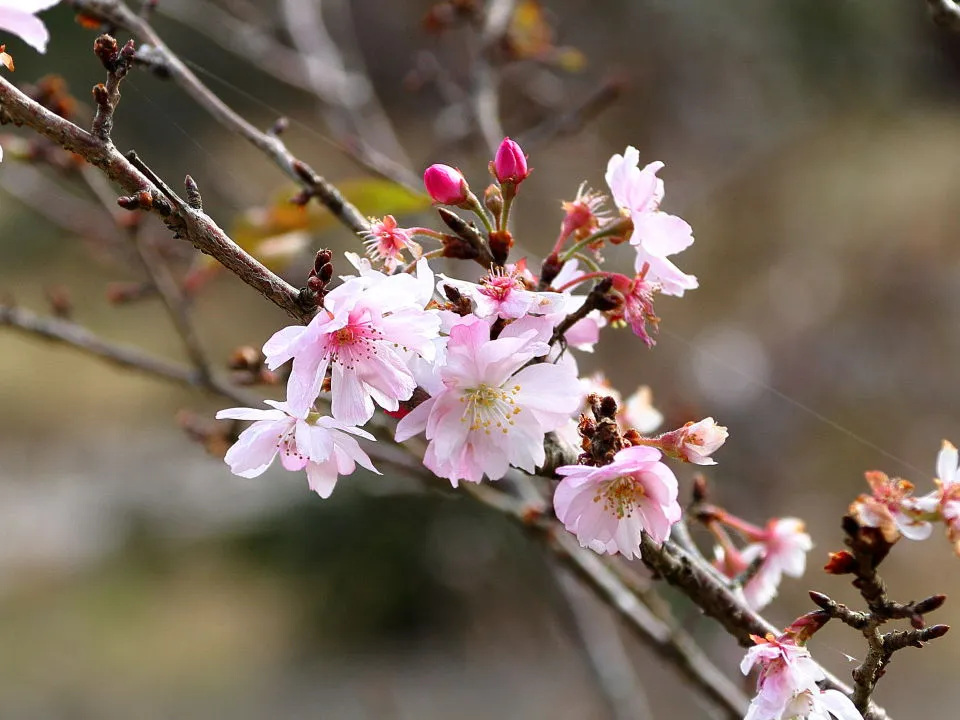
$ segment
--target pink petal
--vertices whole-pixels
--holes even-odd
[[[36,17],[29,11],[22,9],[0,8],[0,28],[20,37],[26,43],[41,53],[45,53],[47,44],[49,40],[49,34],[42,20]]]

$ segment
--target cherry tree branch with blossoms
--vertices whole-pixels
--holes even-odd
[[[700,283],[674,263],[695,242],[689,223],[664,211],[663,162],[641,163],[638,148],[611,155],[604,175],[609,194],[582,188],[564,204],[559,233],[547,258],[518,257],[509,215],[531,170],[521,145],[498,134],[496,62],[490,51],[507,34],[514,3],[494,3],[479,26],[480,55],[470,97],[477,112],[475,131],[492,147],[489,184],[475,192],[459,168],[437,162],[424,170],[423,185],[443,228],[403,227],[393,215],[367,219],[315,170],[291,154],[275,131],[261,132],[218,99],[163,42],[144,17],[117,0],[67,0],[87,24],[135,36],[123,45],[104,31],[93,46],[108,78],[94,88],[95,114],[89,132],[0,77],[0,122],[28,128],[97,170],[125,193],[116,200],[122,210],[158,216],[174,237],[187,240],[288,314],[296,323],[278,330],[242,365],[255,378],[285,385],[285,397],[260,407],[234,381],[218,378],[191,322],[183,282],[149,244],[132,231],[131,239],[189,354],[192,366],[182,366],[103,339],[67,319],[42,317],[6,301],[0,307],[0,325],[74,347],[113,363],[211,392],[240,405],[216,413],[232,423],[220,436],[229,470],[242,477],[258,477],[278,459],[285,470],[305,473],[309,488],[325,499],[359,467],[378,474],[377,465],[396,467],[426,483],[448,485],[516,521],[587,584],[639,638],[666,659],[725,717],[756,720],[889,718],[871,697],[893,654],[944,636],[948,625],[926,625],[925,616],[944,605],[943,594],[908,603],[892,600],[876,569],[902,537],[922,541],[940,521],[954,547],[960,547],[960,473],[956,448],[945,442],[938,457],[936,489],[918,498],[909,482],[876,472],[866,474],[873,493],[856,498],[842,524],[847,549],[832,553],[825,569],[830,575],[851,575],[866,609],[852,609],[815,590],[809,595],[817,607],[781,631],[758,614],[776,595],[783,577],[803,577],[812,541],[798,518],[780,517],[758,526],[709,501],[706,480],[698,479],[685,509],[670,461],[711,467],[729,432],[708,416],[663,432],[647,388],[623,399],[601,376],[581,377],[576,357],[616,329],[654,347],[659,320],[653,304],[662,296],[683,297]],[[340,261],[328,250],[319,251],[301,289],[291,285],[242,248],[205,213],[198,185],[187,175],[183,199],[133,151],[122,153],[112,141],[123,78],[144,68],[165,73],[220,124],[247,140],[300,186],[299,205],[316,198],[357,238],[357,250]],[[748,650],[740,668],[745,675],[758,669],[757,693],[750,701],[665,610],[654,589],[637,587],[626,562],[639,559],[657,579],[674,587]],[[806,644],[831,619],[862,633],[867,650],[848,687],[814,660]],[[43,50],[48,35],[35,14],[56,2],[36,3],[29,13],[0,0],[0,26]],[[487,273],[479,282],[435,273],[431,260],[478,262]],[[617,244],[632,248],[632,266],[608,270],[602,250]],[[713,537],[713,561],[705,558],[686,530],[695,521]],[[888,622],[908,620],[911,628],[880,631]],[[14,63],[0,46],[4,68]]]

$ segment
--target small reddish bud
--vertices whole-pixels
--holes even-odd
[[[489,235],[489,241],[491,252],[496,263],[500,265],[504,265],[509,255],[510,249],[514,246],[514,241],[511,233],[506,230],[493,231]]]
[[[827,563],[824,567],[824,571],[829,574],[848,574],[854,572],[857,566],[856,558],[848,551],[844,550],[837,552],[831,552]]]
[[[434,164],[427,168],[424,174],[424,185],[427,192],[433,201],[440,204],[459,205],[467,200],[469,193],[469,187],[463,175],[459,170],[444,164]]]
[[[523,181],[530,173],[526,157],[518,144],[509,138],[504,138],[497,150],[493,164],[493,173],[500,184],[509,183],[516,185]]]

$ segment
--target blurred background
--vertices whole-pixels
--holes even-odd
[[[552,33],[531,56],[508,62],[501,73],[501,118],[506,132],[526,144],[535,172],[523,185],[514,215],[517,240],[536,258],[550,249],[560,221],[559,203],[584,183],[601,190],[606,159],[630,144],[665,164],[666,208],[691,222],[698,242],[677,260],[702,286],[682,299],[660,298],[661,334],[652,352],[629,334],[609,335],[581,367],[603,370],[622,393],[648,383],[669,427],[710,414],[729,428],[731,438],[708,473],[716,501],[758,524],[777,514],[803,517],[816,544],[804,580],[786,579],[767,617],[780,626],[809,609],[808,588],[855,603],[849,586],[819,571],[828,550],[840,549],[839,519],[872,468],[912,479],[925,493],[942,437],[960,441],[960,242],[960,102],[960,38],[932,26],[922,0],[747,0],[731,5],[695,0],[544,1],[526,29]],[[310,493],[302,476],[276,469],[253,481],[235,477],[179,427],[183,410],[208,419],[225,403],[6,330],[0,341],[0,718],[403,718],[618,718],[584,658],[576,624],[550,561],[511,524],[453,493],[427,491],[401,477],[349,478],[327,502]],[[432,161],[458,165],[479,188],[490,156],[463,101],[479,45],[476,30],[462,23],[437,35],[424,25],[430,2],[326,1],[323,17],[342,57],[313,53],[313,64],[267,49],[228,23],[230,17],[287,47],[306,42],[287,2],[161,0],[153,22],[163,37],[225,101],[261,128],[291,117],[285,139],[295,153],[336,183],[365,177],[365,170],[341,151],[358,116],[369,146],[418,175]],[[22,161],[35,137],[4,125],[0,191],[0,294],[44,313],[51,293],[69,293],[73,319],[109,338],[182,360],[181,345],[158,301],[116,305],[106,299],[111,283],[141,281],[110,216],[70,174]],[[205,209],[225,228],[244,233],[254,208],[273,208],[289,189],[283,175],[251,146],[217,125],[173,84],[138,71],[125,84],[114,137],[121,150],[133,148],[174,187],[189,172],[204,192]],[[952,638],[898,655],[875,696],[896,718],[952,716],[960,695],[950,673],[960,657],[960,643]],[[587,594],[569,589],[589,632],[621,639],[633,676],[629,717],[709,718],[707,708]],[[211,278],[194,306],[206,348],[223,362],[237,345],[259,345],[287,319],[226,273]],[[59,72],[83,105],[104,71],[89,51],[95,34],[76,25],[69,7],[44,12],[53,39],[45,57],[6,37],[20,86]],[[905,600],[960,590],[960,563],[938,532],[925,544],[902,542],[883,568],[894,598]],[[347,230],[318,218],[302,253],[283,263],[290,281],[302,286],[315,248],[359,249]],[[817,658],[845,679],[864,648],[853,633],[828,627],[813,643]],[[677,598],[675,611],[732,677],[743,651]],[[622,95],[585,122],[556,124],[611,79]],[[949,602],[936,620],[952,624],[960,611]],[[326,104],[296,84],[327,87]],[[329,103],[333,96],[357,110],[352,118]],[[679,467],[683,492],[689,492],[690,468]],[[437,225],[427,212],[406,221]],[[607,254],[629,264],[629,248]]]

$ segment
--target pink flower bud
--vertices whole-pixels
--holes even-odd
[[[494,174],[498,182],[518,184],[524,180],[529,174],[527,161],[520,146],[514,141],[505,137],[497,150],[494,162]]]
[[[441,204],[458,205],[466,201],[469,192],[469,188],[463,174],[458,170],[445,164],[434,164],[427,168],[424,174],[424,187],[434,202]]]

